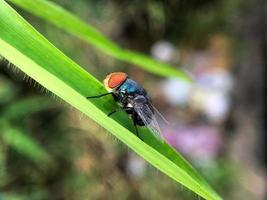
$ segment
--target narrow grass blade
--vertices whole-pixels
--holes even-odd
[[[111,133],[151,164],[170,177],[206,199],[221,199],[201,177],[197,173],[183,157],[167,144],[156,139],[144,129],[140,133],[145,142],[142,141],[131,132],[132,128],[131,121],[127,118],[124,112],[114,118],[110,118],[105,114],[114,109],[116,105],[111,98],[103,98],[97,101],[88,101],[85,97],[103,93],[105,90],[101,83],[66,56],[50,43],[39,33],[32,27],[4,1],[0,0],[0,52],[3,56],[36,81],[74,107],[82,112]]]
[[[151,58],[150,57],[140,53],[124,49],[123,49],[113,42],[92,26],[86,23],[71,13],[65,10],[61,7],[52,2],[45,0],[9,0],[9,1],[33,14],[38,16],[44,19],[62,29],[84,40],[99,49],[115,58],[134,64],[147,71],[158,75],[170,77],[177,77],[186,81],[192,82],[190,78],[185,72],[176,68],[165,63],[162,63]]]

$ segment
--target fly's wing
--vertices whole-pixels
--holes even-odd
[[[151,103],[150,104],[153,108],[155,112],[156,110],[156,112],[161,119],[167,124],[169,124],[168,120],[164,117],[156,107]]]
[[[153,108],[150,104],[142,103],[135,103],[133,106],[134,109],[136,113],[137,113],[144,123],[153,134],[158,138],[162,139],[161,132],[160,128],[157,121],[155,117]]]

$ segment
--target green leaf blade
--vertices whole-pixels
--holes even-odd
[[[157,61],[143,54],[121,48],[116,44],[105,36],[99,31],[92,26],[86,23],[85,22],[56,4],[52,2],[44,0],[9,0],[9,1],[31,13],[42,18],[43,19],[85,41],[97,48],[101,50],[105,53],[113,57],[129,63],[131,63],[145,70],[160,76],[173,77],[177,77],[183,80],[188,82],[192,82],[192,80],[187,73],[172,66],[168,64]]]

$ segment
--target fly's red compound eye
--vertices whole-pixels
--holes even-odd
[[[115,72],[113,73],[112,73],[108,75],[107,76],[104,80],[104,84],[106,88],[112,89],[117,87],[123,83],[127,78],[127,74],[122,72]]]

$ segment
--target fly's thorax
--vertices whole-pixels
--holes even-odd
[[[124,93],[133,94],[137,94],[141,92],[142,88],[138,83],[133,80],[129,78],[128,77],[125,81],[125,82],[122,83],[119,88],[121,89],[119,90],[126,92]]]

